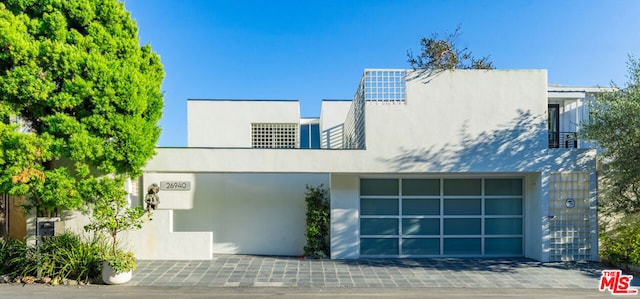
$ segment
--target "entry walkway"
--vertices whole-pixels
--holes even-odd
[[[370,259],[348,260],[324,260],[283,257],[239,255],[217,255],[212,260],[200,261],[140,261],[132,279],[128,284],[132,286],[217,287],[307,287],[334,288],[338,287],[413,288],[437,287],[446,288],[508,288],[523,289],[538,288],[597,289],[602,268],[599,263],[542,263],[527,259],[461,259],[441,258],[419,259]]]

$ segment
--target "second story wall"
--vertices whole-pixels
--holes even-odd
[[[188,100],[188,147],[214,147],[247,148],[252,147],[252,124],[295,124],[296,136],[297,138],[300,119],[299,101],[294,100]]]
[[[322,144],[322,148],[328,148],[337,149],[342,148],[342,142],[344,127],[344,122],[353,100],[322,100],[320,119]]]
[[[412,150],[419,150],[437,157],[444,155],[476,154],[481,155],[504,151],[513,151],[520,150],[535,151],[547,149],[547,76],[544,70],[457,70],[431,73],[420,71],[410,72],[406,78],[406,103],[390,104],[375,102],[367,102],[365,115],[366,119],[366,143],[367,151],[372,151],[387,156],[401,156]]]

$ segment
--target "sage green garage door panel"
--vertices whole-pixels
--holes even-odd
[[[406,238],[402,240],[402,255],[440,255],[440,238]]]
[[[403,218],[402,221],[402,231],[404,235],[440,235],[440,220],[431,218]]]
[[[383,239],[385,238],[362,238],[360,241],[360,255],[398,255],[399,251],[398,238]]]
[[[378,218],[362,218],[360,222],[360,227],[361,235],[398,235],[398,219]]]
[[[485,238],[485,254],[504,255],[522,255],[522,238],[518,237],[514,237],[512,238]]]
[[[448,255],[477,255],[481,254],[481,238],[444,238],[443,250],[444,250],[443,254]]]

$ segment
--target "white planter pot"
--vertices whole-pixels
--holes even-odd
[[[132,271],[121,273],[116,273],[113,269],[107,262],[102,262],[102,279],[105,284],[115,285],[122,284],[126,283],[130,281],[132,277]]]

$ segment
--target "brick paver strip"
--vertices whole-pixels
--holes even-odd
[[[211,260],[199,261],[159,261],[141,260],[129,285],[148,286],[241,287],[245,286],[266,287],[381,287],[388,288],[433,287],[490,288],[578,288],[597,289],[599,280],[603,268],[599,263],[586,262],[556,263],[542,263],[523,258],[509,259],[466,259],[444,258],[414,259],[379,259],[333,260],[307,259],[290,257],[255,256],[247,255],[217,255]]]

